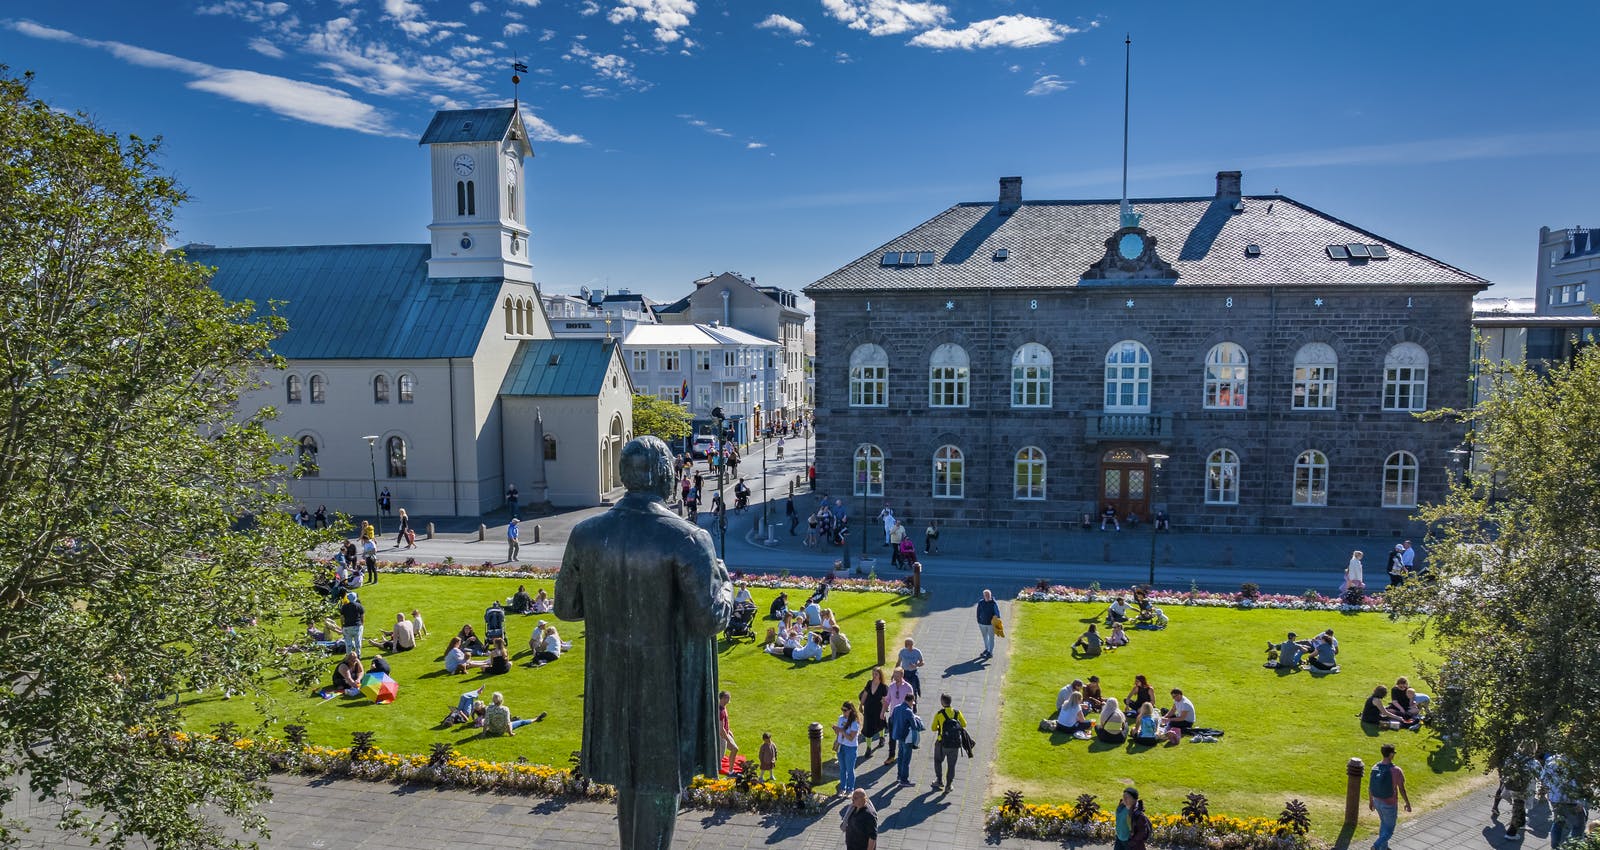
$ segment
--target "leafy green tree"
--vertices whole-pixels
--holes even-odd
[[[636,435],[654,435],[668,442],[686,437],[691,433],[692,416],[684,406],[643,394],[633,394],[633,430]]]
[[[227,303],[207,286],[207,271],[163,250],[182,191],[156,168],[157,142],[105,134],[83,116],[60,113],[30,94],[31,74],[17,79],[0,65],[0,364],[0,804],[20,792],[55,802],[62,828],[97,837],[115,847],[138,835],[161,848],[234,846],[207,811],[255,830],[263,825],[255,806],[265,798],[260,758],[221,742],[182,737],[177,694],[202,686],[208,695],[254,692],[258,680],[288,663],[273,644],[274,629],[310,613],[303,554],[314,539],[288,522],[281,458],[289,448],[236,402],[279,362],[268,349],[282,322],[256,318],[252,305]],[[17,840],[17,824],[0,824],[0,845]]]
[[[1451,489],[1444,503],[1421,511],[1432,529],[1426,565],[1431,575],[1391,594],[1398,613],[1422,616],[1419,636],[1436,640],[1445,659],[1429,679],[1436,712],[1446,735],[1458,743],[1465,755],[1492,766],[1511,765],[1519,747],[1563,753],[1573,780],[1586,789],[1600,785],[1600,725],[1594,721],[1600,701],[1600,516],[1600,347],[1588,347],[1573,362],[1542,368],[1482,363],[1485,382],[1480,403],[1466,415],[1472,424],[1469,437],[1481,471],[1465,475]]]

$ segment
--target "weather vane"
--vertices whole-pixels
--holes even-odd
[[[514,105],[519,105],[518,93],[518,89],[521,79],[520,75],[528,72],[528,68],[526,64],[516,59],[514,54],[513,67],[513,74],[511,78],[514,89]]]

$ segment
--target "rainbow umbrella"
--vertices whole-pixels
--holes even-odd
[[[362,692],[377,703],[389,703],[394,701],[398,692],[398,683],[387,674],[379,672],[366,673],[362,680],[360,688]]]

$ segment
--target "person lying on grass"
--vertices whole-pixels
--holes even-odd
[[[460,637],[453,637],[444,658],[445,671],[449,674],[464,674],[470,670],[484,668],[490,664],[488,660],[471,660],[462,648],[462,642]]]

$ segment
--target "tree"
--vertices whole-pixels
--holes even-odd
[[[100,838],[115,847],[140,834],[158,848],[236,846],[202,811],[219,812],[247,828],[260,829],[261,761],[227,743],[184,736],[174,695],[201,686],[212,692],[253,693],[260,677],[285,669],[273,638],[282,623],[311,613],[302,553],[315,541],[288,520],[281,458],[289,448],[236,403],[241,393],[257,386],[263,370],[282,366],[268,348],[283,324],[245,304],[226,303],[207,284],[207,271],[163,250],[173,213],[185,194],[155,167],[158,143],[102,133],[85,116],[60,113],[30,95],[31,74],[17,79],[0,65],[0,304],[0,595],[0,805],[25,781],[29,793],[60,804],[61,828]],[[0,824],[0,844],[16,841],[15,825]]]
[[[1518,747],[1562,753],[1579,788],[1600,784],[1600,726],[1593,721],[1600,701],[1600,523],[1600,348],[1588,347],[1571,363],[1539,368],[1482,363],[1486,391],[1470,414],[1469,444],[1490,472],[1475,475],[1471,469],[1452,487],[1443,504],[1426,507],[1421,514],[1430,524],[1428,577],[1391,594],[1397,613],[1422,616],[1418,637],[1435,639],[1445,660],[1429,677],[1436,711],[1446,734],[1459,743],[1464,755],[1494,767],[1513,764]]]
[[[691,432],[690,424],[692,416],[684,406],[643,394],[634,394],[633,399],[633,427],[635,435],[654,435],[669,443],[688,436]]]

